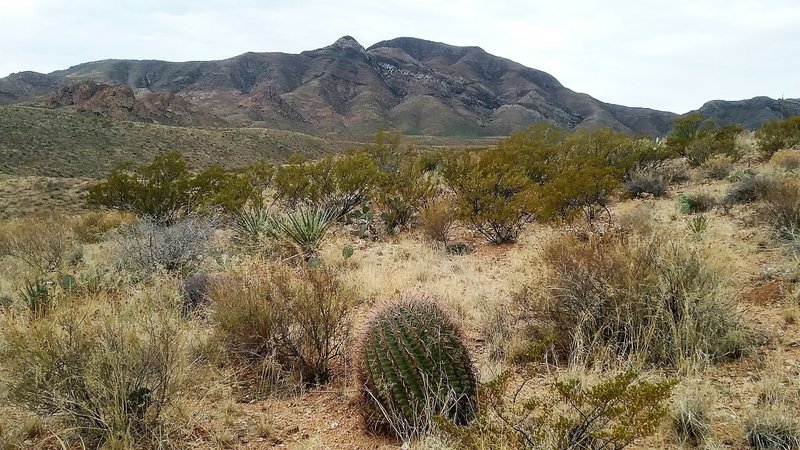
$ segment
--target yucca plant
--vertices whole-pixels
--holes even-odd
[[[694,217],[688,221],[687,226],[688,231],[692,234],[693,237],[698,238],[706,231],[710,222],[708,218],[702,215]]]
[[[276,220],[265,208],[255,207],[248,210],[243,209],[234,214],[234,230],[240,242],[257,244],[261,244],[264,240],[275,237],[277,233],[276,226]]]
[[[47,283],[41,279],[36,279],[26,283],[22,290],[20,295],[22,300],[34,316],[38,317],[45,316],[51,305],[51,298]]]
[[[301,208],[276,220],[275,221],[275,228],[281,237],[289,241],[299,248],[300,253],[306,261],[310,260],[317,252],[321,244],[337,217],[337,211],[331,209],[319,208],[313,208],[309,209]]]

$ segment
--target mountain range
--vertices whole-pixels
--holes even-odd
[[[408,37],[379,42],[366,49],[348,35],[329,46],[297,54],[277,53],[247,53],[220,61],[171,62],[152,60],[107,60],[85,63],[51,73],[21,72],[0,79],[0,104],[19,103],[57,109],[72,109],[102,116],[170,125],[274,128],[318,135],[342,134],[367,135],[381,129],[394,128],[406,134],[461,137],[504,136],[541,121],[569,129],[605,126],[630,133],[663,136],[670,130],[676,113],[610,104],[566,88],[552,75],[485,52],[480,47],[460,47]],[[740,101],[710,101],[698,110],[722,124],[739,123],[752,130],[766,121],[800,114],[800,100],[761,97]]]

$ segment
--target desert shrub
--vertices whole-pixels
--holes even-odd
[[[181,390],[186,362],[183,356],[183,338],[177,320],[166,310],[137,302],[135,308],[104,302],[78,305],[62,308],[35,321],[7,319],[3,327],[0,348],[1,387],[6,394],[6,402],[43,417],[59,418],[71,423],[70,429],[90,448],[99,448],[104,442],[124,443],[125,448],[160,448],[170,431],[165,422],[167,408],[175,404]]]
[[[768,122],[762,125],[760,129],[756,131],[755,136],[759,150],[767,157],[770,157],[778,151],[786,149],[792,149],[800,144],[800,116],[794,116],[783,120],[777,120]]]
[[[708,399],[703,396],[701,392],[696,389],[684,389],[675,395],[671,417],[672,427],[679,443],[685,445],[696,447],[707,441],[711,435],[711,421],[708,410],[709,408]]]
[[[336,158],[328,157],[315,161],[295,161],[277,168],[272,184],[275,190],[275,199],[286,208],[293,209],[303,207],[336,209],[336,219],[343,217],[352,210],[369,199],[380,177],[380,173],[373,158],[363,150]]]
[[[748,172],[737,176],[737,180],[729,187],[723,198],[722,203],[725,207],[729,208],[734,205],[754,202],[763,196],[764,194],[775,182],[774,178],[767,175],[759,175],[753,172]]]
[[[380,215],[388,231],[407,228],[417,212],[428,203],[435,193],[436,183],[424,170],[416,159],[404,158],[397,162],[396,170],[392,172],[384,172],[375,195],[375,204],[381,211]]]
[[[623,183],[623,187],[627,195],[632,198],[639,198],[647,196],[651,196],[657,198],[663,197],[667,192],[669,185],[668,180],[661,174],[657,171],[653,170],[643,170],[639,169],[633,171],[628,175]]]
[[[702,192],[697,192],[695,193],[679,193],[677,201],[680,212],[684,214],[692,214],[706,212],[714,208],[718,201],[710,194]]]
[[[703,172],[710,178],[717,180],[722,180],[729,176],[729,175],[733,169],[733,163],[730,157],[718,154],[706,160],[702,165]]]
[[[779,150],[772,155],[770,162],[771,163],[788,171],[796,171],[800,166],[800,153],[796,150]]]
[[[166,225],[173,223],[190,214],[213,210],[218,208],[227,211],[237,211],[250,199],[260,197],[249,177],[224,171],[219,166],[214,166],[196,175],[191,172],[182,156],[175,151],[157,156],[150,164],[139,167],[135,167],[129,162],[115,168],[106,180],[96,185],[90,189],[87,200],[91,206],[98,206],[121,211],[128,211],[140,216],[147,216],[152,221]]]
[[[425,236],[432,240],[445,243],[449,241],[450,232],[455,222],[455,214],[454,205],[452,199],[441,197],[434,200],[423,208],[420,213],[420,224]]]
[[[521,232],[525,223],[531,219],[535,196],[532,183],[521,166],[513,164],[501,151],[489,150],[478,155],[462,154],[450,158],[443,168],[443,175],[447,184],[455,194],[456,216],[463,221],[474,231],[482,235],[491,243],[496,244],[515,241]]]
[[[601,212],[610,214],[607,206],[610,198],[621,186],[623,176],[635,167],[629,153],[633,143],[626,135],[607,129],[600,129],[590,132],[576,132],[569,135],[560,143],[557,155],[544,165],[548,180],[539,189],[539,204],[536,210],[537,217],[542,220],[558,220],[569,219],[581,213],[589,225],[596,220]]]
[[[739,156],[736,146],[736,138],[744,129],[738,125],[729,125],[717,129],[713,119],[709,119],[698,113],[691,113],[675,119],[673,128],[664,145],[675,154],[685,157],[691,166],[696,167],[701,165],[714,155],[726,155],[735,161]]]
[[[145,276],[160,270],[188,275],[195,271],[203,258],[210,252],[214,226],[208,219],[199,217],[188,217],[171,225],[163,225],[145,218],[133,224],[119,229],[117,241],[121,251],[121,266],[141,276]]]
[[[355,294],[340,282],[334,273],[328,269],[297,269],[279,266],[269,267],[254,267],[241,273],[228,274],[212,284],[209,295],[214,305],[212,319],[220,342],[230,351],[235,359],[253,368],[274,366],[276,380],[286,375],[307,383],[325,383],[332,377],[334,365],[342,361],[351,330],[350,313],[355,303]]]
[[[65,218],[57,215],[46,217],[35,217],[23,219],[16,219],[0,225],[0,256],[10,256],[24,263],[37,275],[41,275],[57,271],[61,268],[67,255],[74,246],[74,235],[68,222]]]
[[[534,304],[534,314],[555,332],[554,343],[555,352],[579,362],[589,362],[604,353],[621,357],[631,357],[642,362],[668,366],[696,358],[714,360],[741,355],[747,345],[745,331],[724,272],[713,264],[712,259],[697,249],[656,236],[642,236],[636,241],[614,236],[592,237],[586,243],[570,237],[554,240],[544,249],[543,258],[548,274],[549,298]]]
[[[761,195],[763,202],[761,212],[767,222],[783,237],[789,239],[793,239],[800,230],[800,180],[793,177],[782,177],[763,187],[763,191]]]
[[[475,422],[465,427],[458,427],[439,419],[440,428],[452,438],[458,449],[506,448],[567,449],[623,449],[633,444],[636,439],[652,435],[668,411],[666,404],[675,383],[671,380],[657,381],[644,381],[636,371],[623,372],[594,383],[587,383],[578,378],[569,378],[553,381],[545,394],[534,395],[524,390],[525,384],[533,378],[533,370],[529,368],[519,383],[512,383],[511,372],[507,371],[480,387],[479,400],[481,413]]]
[[[697,215],[688,220],[687,225],[687,229],[692,236],[696,238],[700,237],[705,233],[708,228],[710,221],[706,216],[702,215]]]
[[[474,416],[477,379],[461,333],[455,323],[436,301],[424,294],[407,294],[393,300],[374,311],[359,342],[357,371],[359,386],[362,394],[365,420],[372,430],[390,432],[407,441],[428,432],[435,416],[441,416],[460,425],[468,423]]]

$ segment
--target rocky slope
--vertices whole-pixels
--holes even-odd
[[[490,54],[477,47],[459,47],[413,38],[398,38],[378,43],[366,49],[348,35],[329,46],[299,54],[271,53],[248,53],[224,60],[185,62],[107,60],[82,64],[46,75],[26,72],[0,79],[0,104],[34,102],[52,107],[69,107],[101,115],[179,125],[261,126],[319,134],[334,133],[369,134],[379,129],[396,128],[406,133],[442,136],[495,136],[508,134],[540,121],[566,128],[605,126],[635,134],[664,135],[669,131],[675,113],[608,104],[566,88],[551,75]],[[78,101],[68,100],[86,89],[92,96],[79,95]],[[725,109],[713,113],[724,115]]]

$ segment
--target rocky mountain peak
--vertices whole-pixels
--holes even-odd
[[[337,48],[345,50],[349,49],[361,52],[365,50],[363,46],[354,38],[351,36],[347,35],[338,39],[331,47]]]

